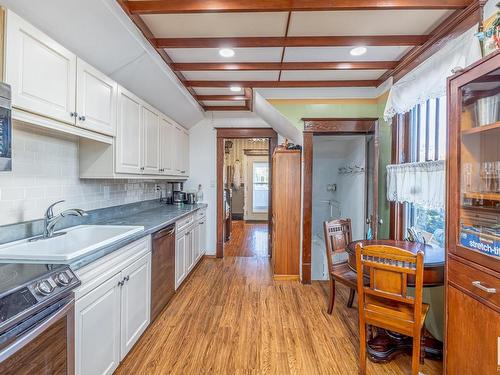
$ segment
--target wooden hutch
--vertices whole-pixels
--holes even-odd
[[[500,53],[497,51],[448,79],[448,106],[449,126],[448,135],[447,196],[447,236],[445,374],[493,374],[500,370],[500,167]]]

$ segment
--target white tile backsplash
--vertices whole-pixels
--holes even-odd
[[[33,127],[15,123],[13,131],[13,172],[0,173],[0,225],[3,225],[42,218],[47,206],[57,200],[67,200],[58,208],[80,208],[88,210],[136,202],[156,198],[159,194],[155,191],[156,181],[80,179],[78,168],[78,139],[40,130]]]

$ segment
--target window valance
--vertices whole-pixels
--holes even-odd
[[[407,163],[387,166],[387,200],[401,203],[405,202],[412,203],[428,208],[443,208],[446,182],[445,173],[445,163],[443,160],[433,161],[413,163]]]
[[[476,34],[479,26],[476,26],[452,40],[447,42],[445,46],[406,75],[391,87],[385,109],[384,114],[385,121],[389,121],[394,115],[406,113],[417,104],[422,104],[428,99],[432,99],[446,95],[446,85],[447,79],[452,73],[453,69],[459,67],[464,68],[482,58],[481,47]]]

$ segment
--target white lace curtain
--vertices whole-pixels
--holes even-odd
[[[429,208],[444,208],[445,187],[446,183],[445,172],[445,162],[442,160],[438,161],[433,161],[392,165],[387,165],[387,200],[401,203],[405,202],[417,204]]]
[[[477,33],[478,25],[450,41],[441,49],[410,72],[391,87],[384,114],[385,121],[389,121],[394,115],[406,113],[416,105],[425,103],[426,100],[444,96],[446,92],[447,77],[452,76],[452,70],[458,67],[464,68],[469,65],[480,59],[482,55],[479,41],[475,34]]]

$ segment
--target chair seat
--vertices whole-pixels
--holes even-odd
[[[331,270],[330,275],[337,281],[356,290],[357,286],[357,276],[355,272],[350,268],[347,262],[338,263],[333,265],[333,270]]]
[[[411,335],[412,333],[412,323],[414,319],[413,309],[413,305],[381,298],[371,295],[365,295],[365,309],[366,323],[375,325],[375,326],[395,331],[402,334]],[[422,311],[421,315],[420,328],[422,328],[424,324],[426,316],[429,310],[430,305],[422,302]]]

